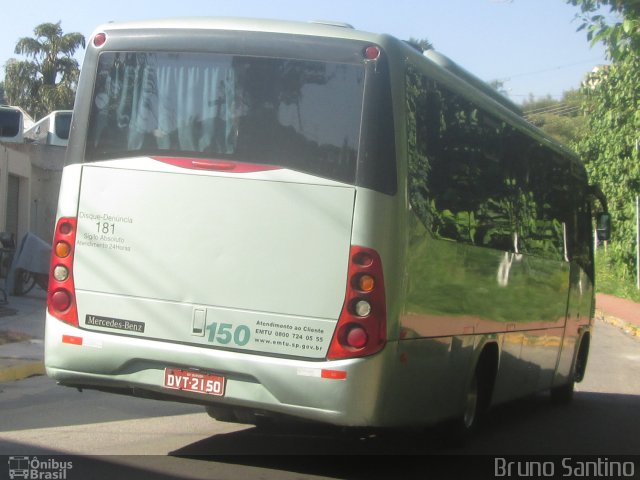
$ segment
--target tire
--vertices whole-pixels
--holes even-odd
[[[464,447],[477,430],[482,412],[481,406],[483,403],[481,396],[481,391],[478,370],[476,369],[467,386],[463,400],[464,403],[462,415],[450,421],[443,424],[442,437],[447,447]]]
[[[465,431],[472,432],[477,428],[478,421],[480,414],[480,391],[477,370],[472,377],[464,397],[465,406],[462,418],[462,425]]]
[[[16,269],[15,273],[14,290],[15,295],[20,296],[24,295],[28,293],[32,290],[36,283],[35,278],[29,271],[21,269]]]

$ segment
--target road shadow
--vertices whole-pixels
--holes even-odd
[[[291,427],[279,430],[254,428],[213,436],[174,451],[171,455],[211,462],[220,462],[337,478],[361,479],[380,478],[425,478],[425,465],[429,466],[430,478],[452,478],[453,469],[459,469],[459,473],[478,469],[490,474],[495,457],[533,455],[548,457],[590,455],[602,456],[637,455],[640,450],[640,438],[636,435],[640,428],[640,396],[582,392],[576,392],[573,403],[565,406],[552,406],[548,394],[540,394],[493,408],[486,417],[482,427],[465,447],[452,448],[442,437],[441,426],[421,431],[367,431],[351,432],[329,427]],[[353,462],[347,456],[360,456]]]
[[[637,434],[640,429],[640,396],[590,392],[575,392],[572,404],[559,406],[551,404],[548,394],[541,394],[503,405],[492,410],[480,435],[466,447],[455,453],[498,455],[637,455],[640,450],[640,438]]]
[[[0,478],[13,478],[12,473],[18,478],[42,478],[108,480],[118,479],[125,480],[133,479],[138,480],[184,480],[184,469],[180,465],[166,466],[163,457],[146,456],[127,457],[109,456],[94,456],[72,455],[59,451],[54,448],[43,448],[17,442],[7,441],[0,438],[0,452],[11,452],[0,457]],[[26,470],[17,474],[10,470],[18,466]],[[208,478],[204,476],[194,476],[193,478]]]
[[[319,426],[292,426],[282,429],[266,429],[252,428],[213,436],[184,446],[166,456],[131,456],[127,457],[99,456],[68,455],[55,450],[55,444],[49,449],[3,440],[0,433],[0,451],[6,455],[27,455],[45,459],[54,456],[74,462],[73,474],[66,478],[119,479],[151,479],[208,478],[227,479],[248,478],[278,479],[285,478],[305,479],[318,478],[364,480],[401,478],[406,479],[493,478],[495,458],[519,455],[537,455],[543,461],[569,456],[590,455],[612,458],[618,455],[636,455],[640,450],[640,440],[636,434],[640,429],[640,396],[577,392],[573,404],[559,407],[551,405],[548,394],[540,394],[494,408],[487,416],[483,427],[464,448],[453,448],[443,441],[440,428],[431,428],[424,431],[350,430]],[[0,479],[7,468],[6,464],[0,467]],[[640,472],[639,459],[635,456],[636,471]]]

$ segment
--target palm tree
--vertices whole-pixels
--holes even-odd
[[[79,33],[71,33],[63,34],[60,21],[56,23],[44,23],[34,28],[34,38],[24,37],[18,40],[14,53],[26,56],[29,60],[9,60],[5,67],[5,97],[10,104],[21,106],[37,119],[53,110],[72,108],[79,74],[79,64],[72,56],[79,47],[85,48],[85,37]]]
[[[429,50],[433,50],[434,48],[433,44],[429,40],[425,38],[419,39],[413,37],[409,37],[411,38],[405,42],[407,43],[422,53]]]

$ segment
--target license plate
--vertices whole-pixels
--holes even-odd
[[[166,388],[212,395],[217,396],[223,396],[225,388],[225,378],[221,376],[193,371],[170,368],[165,368],[165,374],[164,385]]]

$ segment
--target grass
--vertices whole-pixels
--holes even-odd
[[[623,274],[609,264],[606,257],[607,256],[599,251],[596,257],[596,290],[601,293],[609,294],[618,297],[635,301],[640,303],[640,290],[637,289],[635,279]]]
[[[569,273],[568,266],[559,260],[551,261],[532,256],[508,254],[490,248],[479,248],[455,242],[431,239],[428,235],[418,236],[411,242],[408,273],[409,283],[406,307],[408,312],[417,315],[433,315],[456,317],[468,316],[501,322],[521,322],[545,320],[554,321],[565,314],[568,289],[567,280]]]

